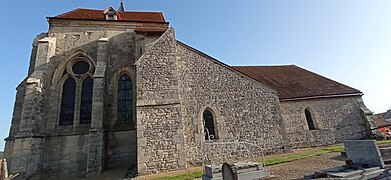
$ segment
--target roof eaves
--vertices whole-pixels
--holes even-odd
[[[318,99],[329,98],[344,97],[361,96],[364,94],[360,92],[361,93],[356,93],[340,94],[325,95],[321,96],[309,96],[301,97],[285,98],[280,98],[280,102],[291,101],[305,100]]]
[[[47,17],[46,16],[47,20],[53,19],[66,20],[75,20],[92,21],[100,21],[117,22],[135,22],[150,23],[165,24],[169,24],[169,22],[162,22],[158,21],[160,22],[154,21],[145,21],[129,20],[114,20],[98,19],[92,19],[76,18],[67,18],[51,17]]]

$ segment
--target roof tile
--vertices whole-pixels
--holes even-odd
[[[358,90],[332,80],[315,73],[309,71],[294,65],[287,65],[285,66],[232,66],[237,70],[276,90],[278,91],[279,96],[280,100],[284,100],[302,98],[320,97],[327,96],[361,94],[363,93]]]
[[[118,15],[118,20],[125,21],[149,22],[166,23],[165,19],[162,13],[160,12],[134,12],[126,11],[124,12],[119,12]],[[52,18],[59,19],[73,19],[94,20],[105,20],[105,17],[103,13],[105,11],[103,10],[87,9],[79,8],[68,12],[54,17]]]

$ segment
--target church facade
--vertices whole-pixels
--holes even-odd
[[[361,98],[362,92],[295,66],[273,67],[258,66],[252,67],[231,67],[177,40],[174,29],[169,26],[161,12],[126,12],[122,10],[117,11],[111,7],[105,10],[77,9],[48,19],[49,31],[40,35],[34,40],[28,75],[18,86],[11,127],[4,154],[7,159],[11,173],[20,172],[24,178],[46,178],[62,176],[82,176],[99,173],[108,169],[128,169],[138,175],[176,170],[203,164],[205,159],[205,149],[209,142],[223,142],[246,141],[259,146],[267,153],[281,152],[287,147],[306,147],[333,144],[349,139],[364,138],[359,132],[368,130],[370,124],[365,116],[365,106]],[[221,156],[228,152],[215,149],[214,155]],[[241,160],[245,155],[231,154],[231,158]],[[307,77],[293,79],[286,77]]]

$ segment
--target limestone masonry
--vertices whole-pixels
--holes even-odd
[[[231,67],[177,40],[173,29],[160,12],[129,12],[110,8],[103,10],[77,9],[48,19],[49,31],[36,37],[33,44],[28,75],[18,86],[9,136],[6,140],[4,156],[7,160],[10,174],[19,172],[22,178],[43,179],[59,177],[86,176],[112,169],[127,169],[129,175],[139,175],[177,170],[206,163],[206,158],[238,160],[248,159],[250,155],[245,153],[236,153],[239,148],[228,142],[245,142],[254,145],[248,147],[254,155],[282,152],[290,147],[307,147],[338,143],[344,140],[365,138],[362,132],[368,130],[372,123],[367,118],[367,110],[361,98],[362,92],[293,65],[283,66],[245,66]],[[226,142],[225,146],[217,147],[220,142]]]

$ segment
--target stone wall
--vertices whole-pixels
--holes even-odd
[[[342,97],[340,98],[329,98],[309,100],[291,101],[281,102],[282,116],[286,125],[289,141],[294,148],[318,146],[338,143],[348,139],[358,139],[363,138],[361,134],[356,132],[367,130],[367,123],[365,119],[361,114],[360,107],[365,107],[361,97]],[[312,109],[314,116],[314,120],[319,127],[315,130],[309,130],[304,112],[307,107]]]
[[[47,137],[45,141],[45,151],[42,163],[42,171],[44,172],[41,176],[47,178],[54,176],[75,176],[80,177],[84,176],[86,172],[87,162],[87,156],[89,144],[88,139],[88,132],[83,135],[63,136],[59,136]]]
[[[107,161],[106,159],[108,169],[136,167],[137,163],[137,135],[135,130],[131,131],[108,132],[107,143],[108,143],[107,152]]]
[[[262,148],[267,152],[279,151],[280,148],[285,145],[285,128],[280,113],[279,103],[276,91],[236,71],[230,67],[182,43],[178,42],[176,48],[178,56],[177,61],[180,92],[181,110],[183,118],[186,155],[186,159],[188,166],[202,164],[205,149],[204,124],[202,115],[205,109],[212,111],[217,131],[217,139],[213,141],[237,141],[250,142]],[[220,153],[227,152],[234,153],[235,149],[233,148],[228,151],[218,149],[214,149],[213,154],[216,156],[226,156]],[[247,159],[246,154],[238,155],[236,159]],[[250,147],[255,153],[260,149]]]
[[[152,45],[148,49],[136,63],[137,77],[137,128],[138,148],[137,152],[138,158],[138,173],[143,174],[154,173],[180,169],[185,168],[185,151],[183,137],[183,128],[181,110],[181,106],[179,101],[178,82],[179,75],[176,64],[175,51],[175,44],[174,29],[169,29]]]
[[[32,51],[28,76],[18,87],[10,133],[6,143],[5,156],[9,161],[11,171],[28,172],[22,177],[38,176],[86,175],[86,173],[99,173],[105,168],[128,168],[137,164],[137,132],[134,124],[116,124],[116,99],[118,75],[125,72],[129,72],[134,84],[134,99],[136,99],[135,87],[136,77],[135,62],[145,50],[145,46],[159,38],[156,34],[152,35],[138,34],[133,31],[134,26],[121,23],[103,23],[97,22],[88,24],[66,21],[52,22],[48,33],[40,34],[34,41]],[[91,124],[80,124],[78,120],[80,101],[81,78],[77,78],[75,109],[75,119],[73,125],[59,126],[59,121],[62,87],[65,77],[67,66],[76,57],[84,57],[91,63],[93,70],[87,75],[94,78],[93,119]]]

